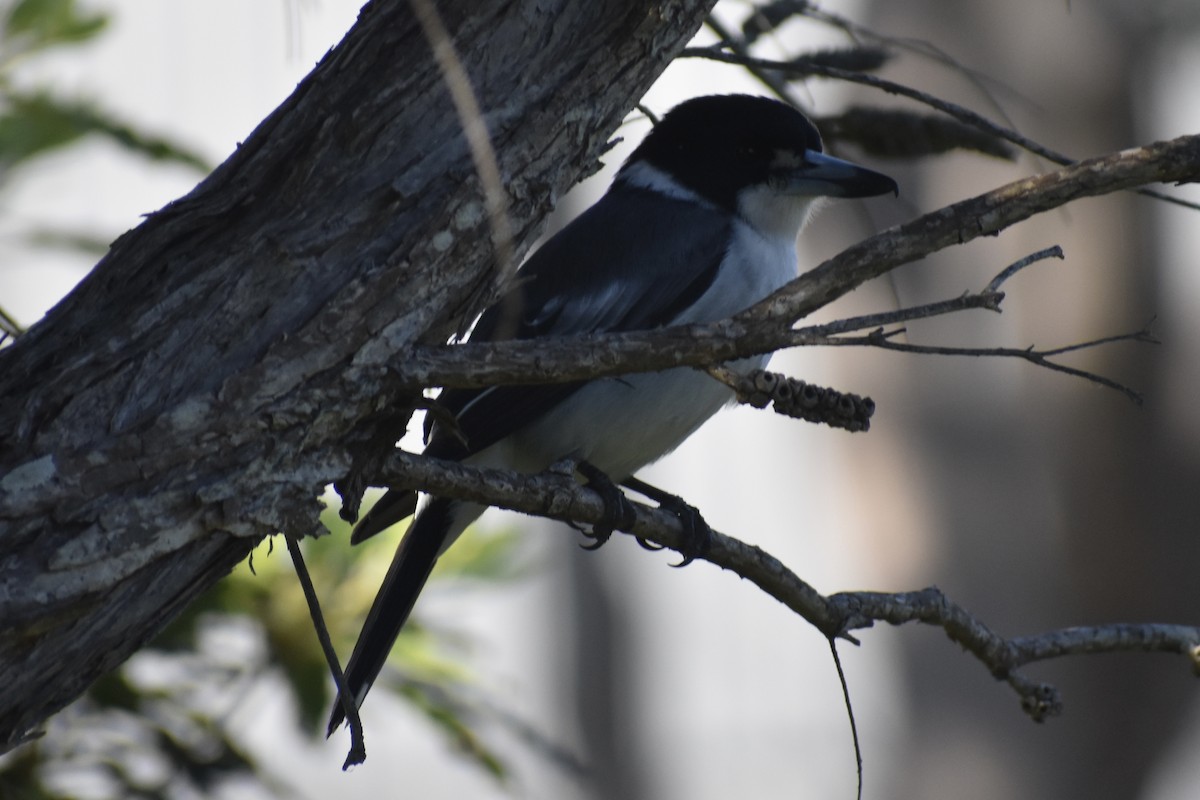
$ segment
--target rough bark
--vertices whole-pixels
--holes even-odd
[[[482,197],[470,156],[441,73],[406,2],[368,3],[352,31],[222,165],[191,192],[119,239],[87,280],[0,357],[0,749],[8,749],[148,640],[201,591],[218,580],[266,534],[314,532],[321,488],[380,459],[407,422],[412,390],[384,364],[398,348],[436,340],[492,290],[495,273]],[[712,0],[553,4],[529,0],[485,4],[447,0],[438,7],[477,92],[499,160],[518,255],[530,242],[557,195],[593,167],[623,115],[698,27]]]

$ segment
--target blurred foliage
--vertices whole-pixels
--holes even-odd
[[[126,149],[153,160],[181,163],[204,173],[209,167],[203,158],[170,141],[141,133],[89,102],[64,99],[47,90],[23,92],[1,84],[3,112],[0,116],[0,177],[13,167],[39,154],[71,144],[89,134],[100,134]]]
[[[206,174],[211,168],[204,158],[182,144],[140,130],[94,102],[82,98],[67,97],[49,86],[18,86],[27,82],[25,67],[35,57],[56,48],[86,45],[106,29],[110,18],[104,13],[82,10],[74,0],[20,0],[0,4],[0,189],[13,171],[41,154],[75,144],[90,135],[98,135],[134,154],[156,161],[177,163]],[[25,238],[34,245],[78,249],[99,256],[107,250],[108,240],[75,232],[42,229],[29,232]],[[0,347],[23,332],[13,319],[0,308]]]
[[[131,152],[154,160],[176,162],[206,173],[210,168],[205,159],[181,144],[143,132],[97,104],[86,99],[65,97],[52,87],[18,88],[20,68],[32,57],[63,46],[79,46],[90,42],[107,28],[110,19],[104,13],[83,11],[75,0],[18,0],[1,11],[0,46],[0,178],[4,178],[12,168],[40,154],[72,144],[90,134],[100,135]]]
[[[78,9],[74,0],[21,0],[10,4],[4,22],[6,44],[10,44],[22,51],[38,50],[60,44],[80,42],[90,39],[103,30],[108,22],[108,17],[100,13],[86,14]]]
[[[854,106],[837,115],[821,117],[816,121],[824,136],[831,140],[854,143],[865,152],[878,157],[910,159],[942,154],[955,150],[966,150],[1005,160],[1016,160],[1016,151],[1011,145],[993,135],[943,115],[927,114],[900,109],[884,109]]]
[[[255,784],[262,793],[286,799],[305,796],[283,776],[273,775],[238,739],[231,721],[248,693],[269,683],[287,687],[303,738],[316,746],[337,747],[323,742],[324,725],[333,701],[332,683],[286,548],[270,539],[121,668],[96,682],[82,698],[48,722],[45,736],[0,758],[0,799],[210,797],[233,782]],[[429,631],[416,619],[404,630],[374,691],[395,692],[424,714],[456,750],[500,781],[506,776],[505,765],[476,729],[480,719],[497,717],[463,668],[462,640],[454,631]],[[394,551],[394,536],[380,535],[354,548],[348,546],[349,528],[330,507],[321,518],[333,535],[303,542],[306,563],[320,595],[331,636],[343,660],[350,651]],[[513,532],[484,535],[471,530],[439,563],[431,581],[496,581],[513,577]]]
[[[30,85],[28,65],[39,56],[57,48],[85,46],[107,29],[110,17],[101,12],[82,9],[75,0],[0,0],[0,190],[15,170],[40,155],[75,144],[89,136],[99,136],[133,154],[155,161],[179,164],[205,174],[212,168],[203,157],[181,143],[141,130],[89,99],[66,96],[49,85]],[[109,238],[92,236],[75,231],[41,228],[27,232],[23,238],[35,246],[72,248],[100,257],[107,249]],[[23,332],[15,320],[0,307],[0,347]]]

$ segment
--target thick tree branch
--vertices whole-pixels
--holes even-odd
[[[1071,655],[1134,651],[1179,653],[1187,656],[1200,675],[1200,626],[1157,624],[1122,624],[1061,629],[1007,640],[934,587],[904,593],[844,592],[825,597],[766,551],[715,531],[711,550],[697,557],[736,574],[801,616],[826,636],[858,642],[850,633],[882,621],[895,625],[917,622],[942,628],[951,639],[972,654],[996,679],[1006,681],[1018,695],[1024,710],[1037,722],[1061,712],[1062,702],[1055,687],[1028,679],[1018,668],[1045,660]],[[572,475],[552,473],[525,475],[499,470],[477,468],[397,451],[385,464],[382,476],[390,487],[426,489],[440,496],[459,498],[570,523],[596,524],[604,521],[606,509],[599,494],[579,484]],[[633,502],[638,515],[626,534],[682,552],[686,539],[677,518],[671,513]]]

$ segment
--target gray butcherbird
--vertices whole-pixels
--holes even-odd
[[[796,238],[820,197],[870,197],[898,191],[892,178],[824,154],[818,131],[804,115],[787,105],[761,96],[705,96],[680,103],[657,124],[624,164],[606,195],[529,257],[512,289],[480,317],[470,340],[524,339],[653,329],[666,326],[717,321],[741,311],[797,276]],[[565,458],[577,459],[617,482],[628,482],[635,471],[670,452],[733,397],[729,388],[692,368],[562,384],[445,390],[438,402],[457,419],[458,434],[436,424],[427,425],[425,454],[469,464],[535,473]],[[484,505],[432,496],[417,514],[401,544],[365,624],[346,671],[347,685],[359,707],[382,667],[438,556],[484,511]],[[407,517],[416,506],[414,493],[390,491],[358,522],[351,541],[360,541]],[[768,355],[735,362],[738,369],[762,368]],[[330,734],[344,718],[340,697],[328,725]],[[662,502],[644,483],[633,487]]]

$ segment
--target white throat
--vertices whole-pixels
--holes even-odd
[[[738,196],[738,215],[759,233],[768,238],[795,240],[815,209],[820,205],[823,198],[811,196],[786,194],[762,185],[742,190]]]

